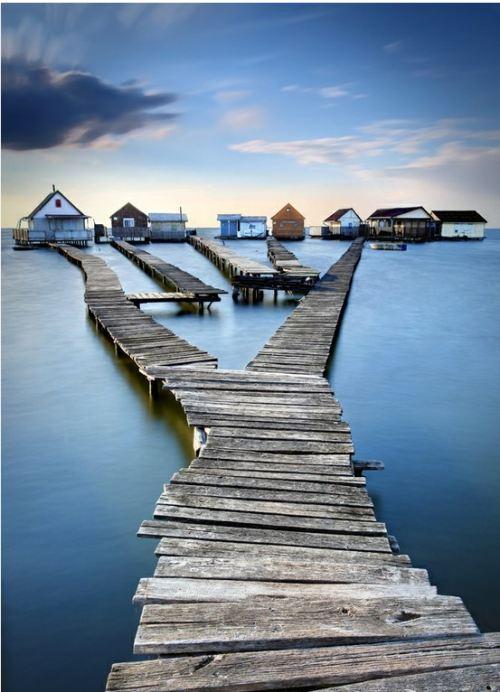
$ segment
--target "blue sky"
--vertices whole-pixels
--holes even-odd
[[[500,6],[475,4],[419,5],[334,4],[256,5],[128,4],[4,4],[2,9],[3,81],[3,226],[30,211],[54,182],[81,208],[102,223],[127,200],[148,212],[176,210],[182,204],[193,226],[215,225],[217,212],[238,212],[270,215],[289,200],[305,214],[307,224],[318,224],[337,207],[353,206],[365,217],[377,206],[422,204],[428,208],[478,208],[494,226],[500,226],[500,57],[497,46],[500,23]]]

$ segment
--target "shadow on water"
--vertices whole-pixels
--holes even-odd
[[[187,466],[194,456],[193,447],[193,429],[188,425],[183,408],[171,392],[165,389],[161,390],[154,397],[150,397],[148,384],[145,377],[140,374],[135,365],[127,356],[117,354],[111,341],[103,332],[97,330],[93,319],[87,312],[87,320],[94,334],[95,338],[99,340],[99,345],[106,353],[112,366],[128,385],[142,405],[148,412],[150,416],[164,424],[167,434],[174,433],[178,442],[182,449]]]
[[[82,273],[53,251],[13,253],[8,242],[2,255],[3,355],[3,569],[4,683],[9,692],[52,692],[101,690],[111,662],[131,660],[138,613],[130,604],[139,578],[152,574],[155,566],[154,541],[136,539],[139,522],[150,517],[163,483],[192,458],[192,435],[179,404],[168,393],[151,402],[145,381],[126,358],[117,359],[109,339],[98,334],[84,307]],[[500,407],[499,240],[478,244],[411,247],[407,253],[363,253],[329,366],[329,376],[351,427],[358,457],[383,459],[387,470],[368,475],[368,487],[381,518],[416,565],[427,567],[441,592],[461,595],[482,629],[499,629],[500,613],[493,592],[500,559],[496,545],[500,514],[499,428],[496,418]],[[281,294],[276,305],[269,296],[260,305],[232,303],[230,282],[204,257],[189,246],[157,245],[147,249],[229,293],[204,316],[172,306],[144,306],[145,311],[177,334],[219,358],[220,367],[243,368],[291,312],[297,301]],[[113,248],[94,248],[116,271],[126,292],[157,290],[157,283]],[[344,251],[349,243],[308,241],[287,244],[301,261],[324,272]],[[267,263],[265,243],[235,241],[235,250]]]

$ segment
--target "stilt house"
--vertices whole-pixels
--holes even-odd
[[[128,202],[115,212],[111,217],[111,228],[113,238],[130,242],[149,242],[148,216],[132,204]]]
[[[272,235],[277,239],[300,240],[304,239],[304,225],[305,217],[290,204],[288,203],[272,217],[273,225]]]
[[[70,244],[84,246],[93,241],[93,231],[91,217],[81,211],[62,193],[53,186],[53,190],[35,207],[31,213],[21,219],[13,233],[13,237],[18,245],[43,245],[50,242]]]

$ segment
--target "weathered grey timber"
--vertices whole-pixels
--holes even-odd
[[[228,293],[224,290],[216,288],[203,282],[198,278],[158,257],[127,242],[112,240],[111,245],[140,267],[144,271],[164,285],[174,288],[179,295],[184,294],[187,302],[197,302],[201,305],[205,302],[212,303],[220,300],[220,295]],[[139,299],[134,297],[132,302],[154,302]]]
[[[380,462],[354,462],[351,429],[341,418],[341,408],[323,374],[361,249],[361,242],[357,241],[317,284],[282,327],[270,353],[260,354],[245,371],[206,369],[203,353],[189,370],[175,362],[193,347],[179,339],[168,357],[162,352],[175,336],[143,314],[126,299],[117,278],[101,260],[71,248],[59,250],[81,265],[87,276],[86,300],[99,323],[126,348],[138,348],[152,358],[162,357],[146,366],[134,360],[150,381],[161,382],[179,400],[198,441],[198,455],[188,468],[176,472],[159,496],[151,519],[143,522],[138,535],[161,539],[155,550],[159,560],[154,575],[139,582],[133,601],[144,607],[133,651],[160,659],[113,665],[107,684],[109,692],[157,692],[319,689],[374,690],[472,690],[500,688],[500,635],[481,635],[460,598],[438,595],[425,569],[413,567],[408,556],[396,553],[396,541],[376,518],[362,472],[380,466]],[[299,343],[312,342],[315,356],[309,357],[297,348]],[[142,339],[149,328],[154,332],[145,347]]]
[[[234,288],[233,297],[237,297],[241,290],[244,298],[248,299],[251,293],[256,301],[261,290],[273,290],[275,294],[279,290],[290,292],[307,292],[312,286],[317,278],[318,274],[315,270],[291,272],[278,271],[261,263],[239,255],[223,244],[215,241],[195,236],[190,236],[188,242],[211,261],[222,271],[229,275]]]
[[[56,248],[64,256],[82,269],[86,279],[85,298],[89,313],[95,321],[97,326],[113,341],[116,351],[128,356],[135,364],[139,370],[151,382],[155,381],[147,373],[147,368],[157,366],[168,367],[177,366],[216,367],[217,362],[215,358],[184,340],[143,312],[128,299],[117,276],[102,259],[71,246],[61,245]]]
[[[247,367],[252,370],[277,372],[281,371],[324,375],[333,342],[336,335],[355,269],[360,259],[363,245],[363,239],[356,239],[347,251],[328,271],[307,295],[301,301],[298,306],[260,351]],[[311,351],[311,342],[317,346]]]
[[[277,240],[273,236],[267,239],[268,257],[277,270],[286,274],[292,274],[296,276],[300,276],[309,277],[313,283],[319,278],[319,271],[302,264],[292,252],[286,248]]]
[[[420,639],[367,644],[345,645],[215,654],[200,654],[188,656],[176,656],[132,663],[115,664],[108,679],[108,690],[115,692],[125,691],[176,692],[219,690],[224,692],[290,689],[322,689],[333,685],[337,688],[357,683],[351,690],[369,690],[375,679],[389,685],[378,689],[402,692],[413,689],[404,686],[406,676],[431,672],[443,673],[455,669],[484,668],[484,675],[478,669],[476,681],[484,681],[486,675],[492,690],[498,687],[498,666],[500,659],[499,638],[497,634],[487,634],[481,636],[431,637]],[[468,688],[476,691],[489,689],[477,686]],[[450,687],[446,692],[454,692],[458,688]],[[434,692],[434,687],[424,688],[428,692]]]

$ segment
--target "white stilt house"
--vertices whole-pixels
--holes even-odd
[[[448,210],[446,211],[431,211],[432,216],[438,223],[438,234],[444,239],[472,239],[483,240],[485,233],[486,219],[474,210],[470,210],[452,211]]]
[[[52,242],[84,246],[93,241],[93,230],[90,217],[81,212],[65,195],[53,187],[53,191],[47,195],[29,215],[21,219],[13,233],[13,237],[18,245],[42,245]]]

